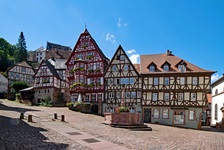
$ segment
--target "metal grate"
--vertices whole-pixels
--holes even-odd
[[[81,133],[77,132],[67,132],[67,134],[72,135],[83,135]]]
[[[94,143],[99,142],[101,141],[91,138],[87,139],[81,139],[84,141],[88,143]]]

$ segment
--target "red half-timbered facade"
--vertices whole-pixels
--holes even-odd
[[[69,82],[69,86],[71,99],[71,102],[75,102],[78,101],[78,97],[81,97],[81,100],[85,103],[90,103],[92,106],[92,111],[99,114],[101,113],[101,104],[104,99],[104,89],[103,74],[107,66],[109,61],[100,49],[86,28],[85,30],[80,36],[71,54],[66,63],[68,73],[67,77]]]
[[[114,112],[115,108],[122,105],[125,106],[129,107],[130,112],[136,113],[137,112],[141,112],[141,106],[142,92],[141,87],[142,87],[139,73],[138,72],[135,67],[130,60],[121,46],[119,46],[106,70],[104,75],[105,85],[105,97],[104,112]]]
[[[15,92],[13,88],[11,88],[12,83],[15,82],[20,81],[24,82],[28,84],[28,86],[33,86],[34,81],[33,74],[34,76],[34,71],[32,67],[31,66],[27,64],[28,63],[24,61],[19,63],[11,67],[7,70],[8,76],[8,99],[14,99]]]
[[[66,68],[65,64],[66,60],[64,59],[51,59],[49,60],[43,60],[39,66],[34,76],[35,80],[34,87],[35,94],[35,98],[34,103],[39,103],[47,97],[50,96],[51,100],[53,103],[57,103],[58,101],[62,102],[63,101],[67,101],[69,97],[68,89],[68,85],[66,82]],[[58,95],[61,94],[61,96]]]
[[[204,108],[206,108],[208,99],[207,96],[211,91],[211,75],[215,72],[211,71],[205,70],[172,54],[172,52],[168,50],[165,54],[143,55],[140,56],[140,66],[142,82],[142,90],[143,94],[142,105],[144,114],[143,117],[145,122],[148,122],[165,124],[192,128],[196,128],[200,127],[202,113]]]

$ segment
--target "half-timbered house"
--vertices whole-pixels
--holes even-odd
[[[139,64],[136,64],[136,68],[135,67],[130,60],[121,46],[119,46],[115,53],[106,70],[104,75],[105,85],[105,97],[104,112],[114,112],[115,108],[120,106],[124,106],[129,107],[129,112],[134,112],[132,113],[141,112],[141,107],[142,91],[141,86],[142,88],[139,72],[135,69],[138,68]]]
[[[74,102],[78,101],[78,97],[80,97],[83,102],[86,103],[90,103],[92,107],[92,112],[100,114],[101,112],[102,105],[102,101],[104,98],[104,91],[103,74],[108,64],[108,59],[103,53],[95,41],[90,34],[86,28],[85,30],[80,36],[71,54],[66,63],[68,71],[68,78],[70,87],[71,101]]]
[[[7,94],[8,86],[8,79],[5,77],[0,73],[0,98],[5,98],[6,92]]]
[[[39,103],[44,100],[48,97],[50,97],[51,101],[53,104],[62,103],[68,100],[69,97],[68,88],[66,81],[66,68],[65,64],[66,60],[64,59],[59,59],[54,58],[47,60],[43,60],[39,66],[34,76],[35,80],[34,86],[35,96],[34,95],[35,98],[34,103]]]
[[[215,72],[211,71],[205,70],[172,54],[168,49],[167,52],[163,54],[145,55],[140,55],[140,68],[143,85],[142,86],[143,97],[142,102],[143,114],[144,122],[150,122],[183,127],[196,128],[200,127],[201,123],[201,118],[203,109],[207,107],[207,94],[211,92],[211,75]]]
[[[11,67],[7,70],[8,76],[8,99],[14,99],[15,93],[14,89],[12,88],[11,87],[12,83],[15,82],[20,81],[24,82],[28,84],[28,86],[33,86],[34,80],[33,78],[34,72],[33,68],[29,65],[28,66],[27,62],[23,61],[23,62],[18,63]]]

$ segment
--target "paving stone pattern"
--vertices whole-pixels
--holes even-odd
[[[100,116],[76,112],[69,110],[66,108],[48,108],[44,107],[28,106],[22,105],[17,103],[4,100],[0,100],[4,105],[18,107],[20,108],[20,111],[25,111],[25,114],[31,113],[37,116],[44,116],[48,115],[53,117],[54,112],[58,114],[60,121],[60,115],[65,115],[65,121],[64,125],[71,127],[81,132],[85,132],[94,136],[94,137],[115,143],[130,149],[141,150],[152,150],[171,149],[180,150],[178,149],[190,150],[194,149],[213,150],[224,150],[224,132],[217,132],[188,129],[166,126],[155,124],[146,124],[152,128],[152,131],[131,131],[126,129],[118,128],[113,128],[107,125],[103,125],[104,118]],[[45,133],[45,137],[49,136],[48,139],[52,142],[46,143],[54,149],[56,146],[69,148],[72,147],[71,141],[62,136],[47,129],[47,131],[35,131],[42,134]],[[40,137],[39,142],[43,142],[44,145],[47,141]],[[80,149],[86,149],[80,146]],[[15,133],[11,133],[11,137]],[[60,144],[55,146],[55,143]],[[67,140],[60,140],[64,138]],[[59,138],[53,138],[54,136]],[[0,109],[1,113],[3,111]],[[36,121],[41,121],[40,119]],[[40,127],[43,129],[45,127]],[[35,125],[38,123],[34,123]],[[26,131],[20,130],[24,132]],[[37,110],[39,111],[32,111]]]

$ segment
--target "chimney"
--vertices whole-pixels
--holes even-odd
[[[172,55],[172,51],[168,50],[167,49],[166,54],[167,56],[171,56]]]

